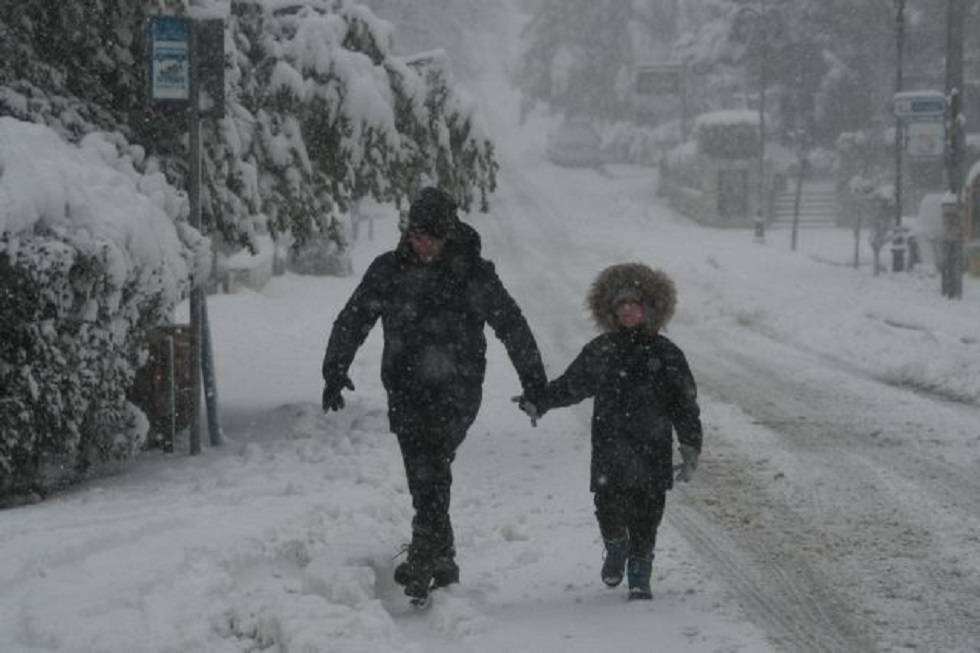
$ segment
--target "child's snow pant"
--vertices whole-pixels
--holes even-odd
[[[664,515],[666,499],[666,491],[657,489],[637,488],[609,488],[596,491],[594,495],[595,512],[603,540],[607,542],[628,538],[629,544],[629,559],[652,559],[656,541],[657,531]]]

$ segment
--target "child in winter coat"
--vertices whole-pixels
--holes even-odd
[[[549,409],[572,405],[593,396],[591,483],[599,528],[607,552],[600,576],[608,587],[618,586],[627,574],[630,599],[651,599],[650,579],[656,537],[664,512],[666,496],[675,479],[673,462],[673,432],[677,435],[682,463],[676,467],[676,480],[689,481],[697,465],[702,443],[702,430],[695,382],[682,351],[660,332],[673,315],[676,301],[675,285],[666,274],[639,263],[625,263],[604,269],[591,286],[586,302],[602,334],[589,342],[561,376],[550,383],[534,404],[525,396],[516,398],[521,409],[535,421]]]

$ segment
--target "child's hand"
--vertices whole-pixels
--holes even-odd
[[[520,410],[530,417],[532,426],[536,427],[538,419],[540,419],[541,415],[539,409],[522,395],[511,398],[516,403],[517,403]]]

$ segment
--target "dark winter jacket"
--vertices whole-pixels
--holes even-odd
[[[605,269],[591,287],[587,302],[596,323],[604,332],[586,345],[564,373],[547,386],[540,408],[544,410],[571,405],[593,396],[591,491],[607,488],[640,488],[665,491],[673,486],[672,459],[674,430],[679,441],[701,451],[702,431],[695,383],[683,352],[659,331],[672,316],[676,300],[674,285],[666,275],[640,264],[624,264]],[[638,290],[647,311],[646,323],[634,329],[620,327],[613,311],[615,298]]]
[[[536,396],[547,381],[539,349],[520,309],[500,281],[492,263],[482,258],[479,234],[461,221],[454,235],[447,240],[441,257],[427,265],[418,260],[407,238],[402,238],[397,248],[376,258],[334,323],[322,367],[325,381],[342,378],[378,317],[383,323],[384,343],[381,376],[388,395],[390,428],[396,433],[429,428],[451,420],[465,429],[474,421],[481,403],[486,363],[485,324],[489,324],[504,345],[517,372],[525,394]]]

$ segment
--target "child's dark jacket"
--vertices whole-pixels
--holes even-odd
[[[605,269],[590,289],[588,304],[597,323],[604,332],[586,345],[564,373],[548,385],[540,408],[544,410],[571,405],[593,396],[591,490],[626,488],[665,490],[673,486],[673,431],[681,443],[701,450],[702,432],[696,385],[684,355],[677,346],[659,332],[673,314],[676,296],[673,284],[666,275],[640,264],[624,264]],[[640,289],[647,309],[647,320],[640,328],[627,330],[619,326],[612,309],[613,300],[627,285]]]

